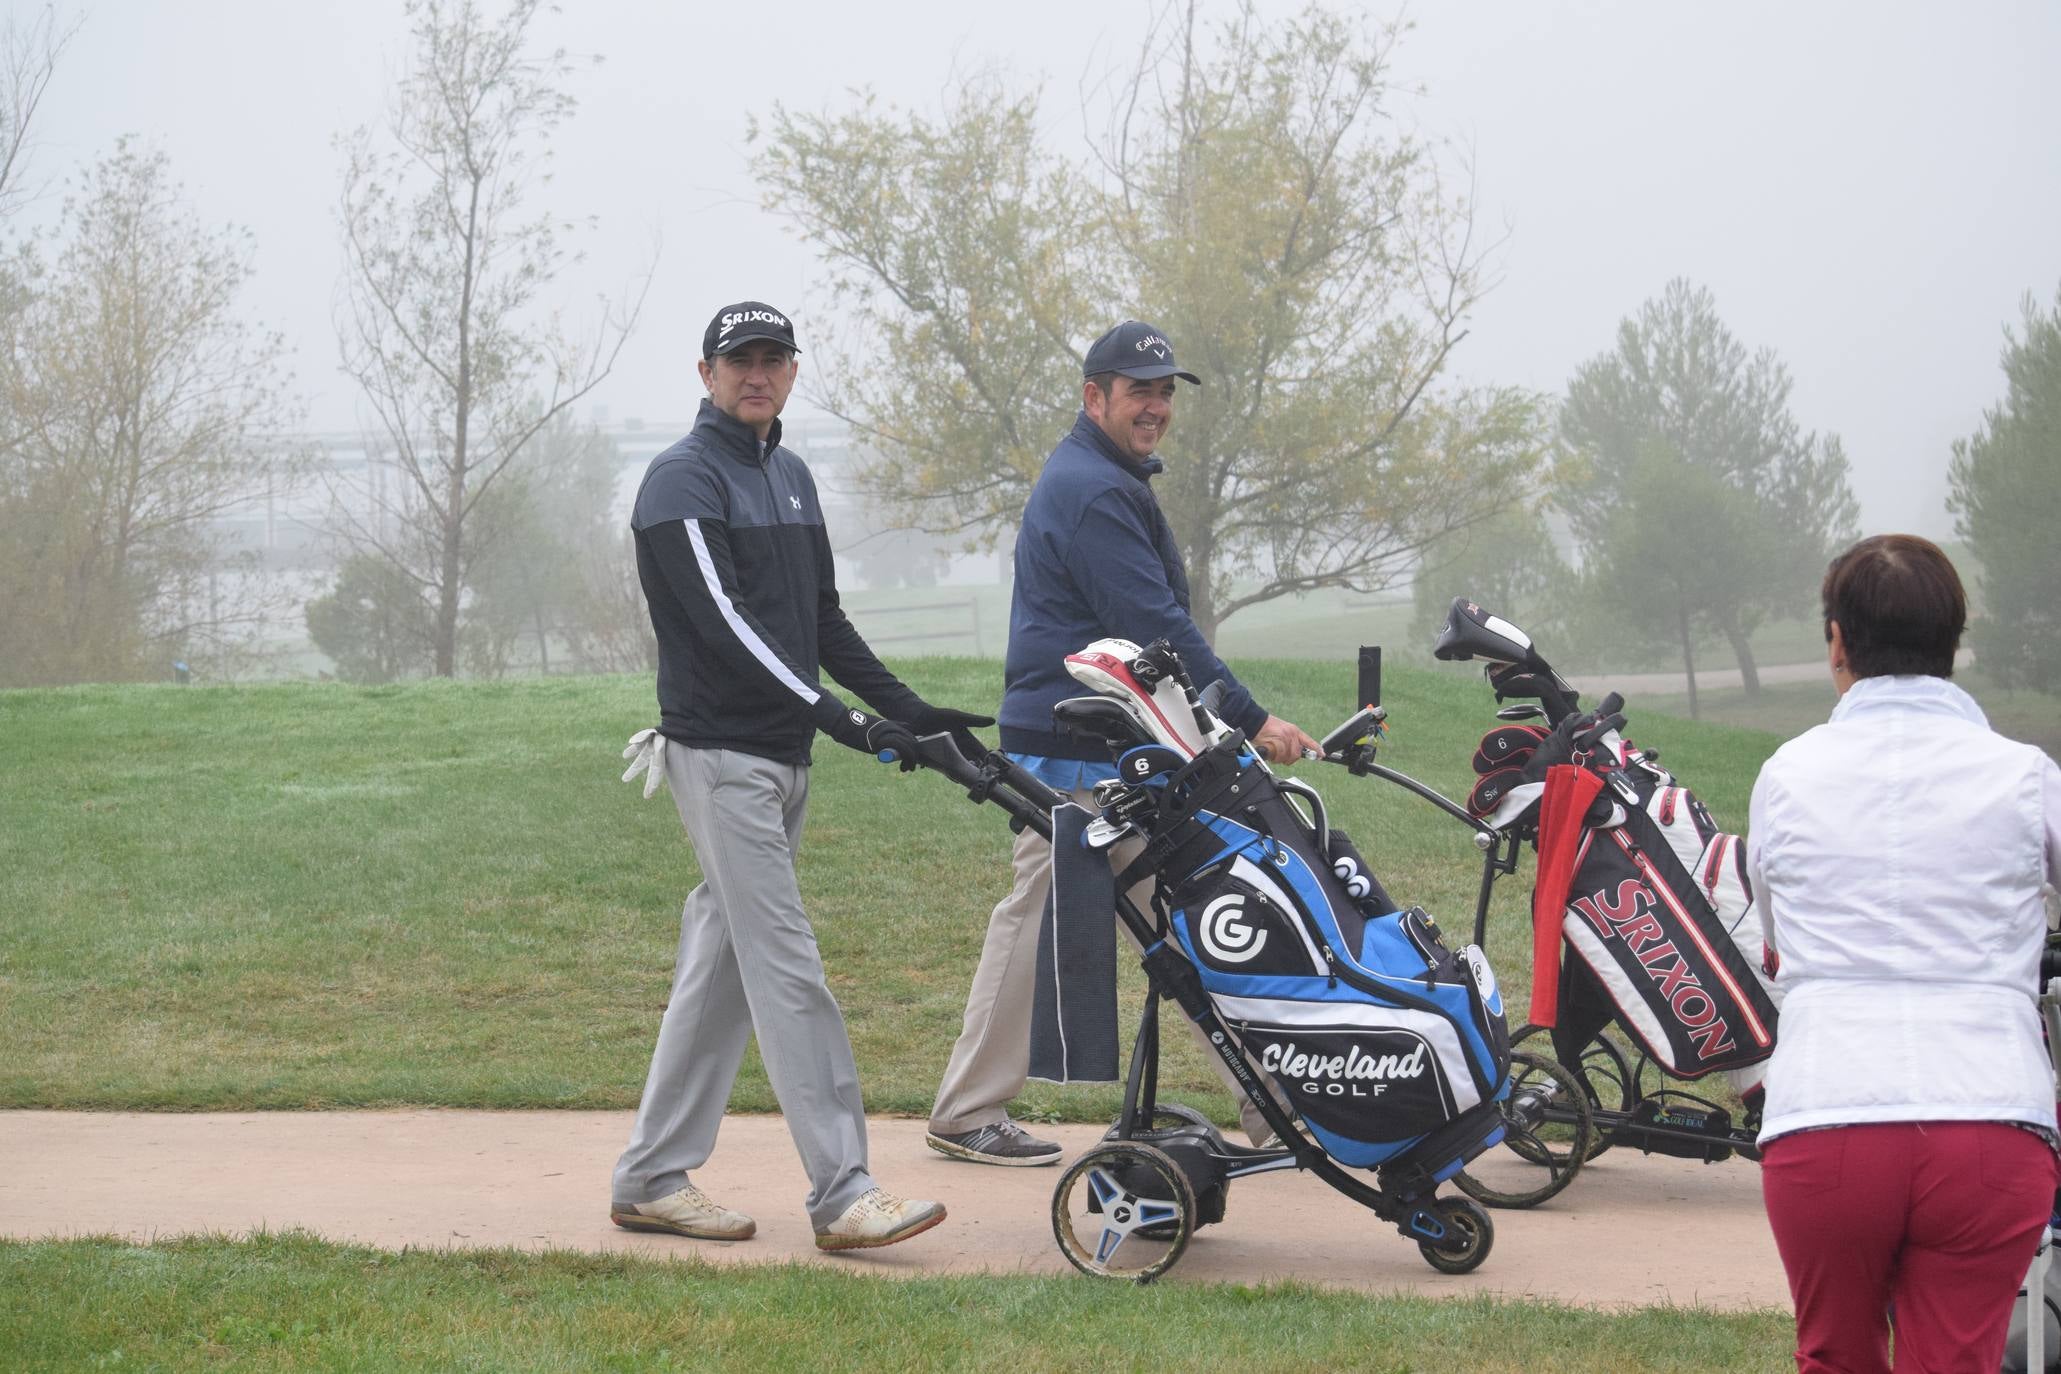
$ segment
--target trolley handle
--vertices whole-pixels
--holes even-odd
[[[947,731],[917,738],[916,763],[923,768],[940,774],[966,789],[970,802],[991,802],[1010,814],[1014,826],[1027,826],[1050,840],[1052,811],[1068,800],[998,750],[985,750],[978,761],[968,759]]]

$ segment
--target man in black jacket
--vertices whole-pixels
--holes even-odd
[[[812,1184],[806,1205],[821,1249],[891,1245],[943,1220],[942,1204],[897,1198],[876,1185],[868,1170],[866,1126],[851,1045],[802,906],[794,867],[808,789],[810,746],[818,729],[853,749],[911,760],[915,735],[993,722],[925,703],[882,665],[841,610],[817,490],[803,461],[780,445],[779,416],[798,372],[793,327],[783,313],[756,301],[720,310],[707,328],[699,371],[708,392],[691,433],[651,461],[632,514],[639,573],[659,644],[659,726],[632,739],[630,777],[643,768],[669,785],[705,876],[684,905],[674,980],[630,1143],[614,1170],[611,1217],[621,1227],[735,1241],[754,1234],[753,1219],[716,1203],[687,1177],[709,1158],[742,1054],[755,1025],[766,1070]],[[879,713],[848,707],[821,684],[819,666]]]

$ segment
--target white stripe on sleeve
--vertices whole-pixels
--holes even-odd
[[[725,592],[696,519],[688,518],[683,522],[695,553],[697,562],[713,600],[732,631],[749,652],[777,679],[796,693],[809,705],[815,705],[821,694],[796,676],[786,663],[759,636],[737,610]]]

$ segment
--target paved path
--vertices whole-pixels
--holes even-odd
[[[1679,695],[1687,693],[1687,675],[1679,671],[1583,674],[1570,675],[1568,680],[1589,702],[1614,689],[1630,698],[1639,695]],[[1805,663],[1760,665],[1758,677],[1764,686],[1811,682],[1823,682],[1828,715],[1835,698],[1827,666],[1821,659]],[[1735,666],[1727,668],[1699,668],[1696,677],[1699,691],[1743,687],[1743,673]]]
[[[1591,702],[1606,692],[1615,690],[1628,696],[1657,694],[1678,695],[1687,693],[1687,675],[1677,670],[1663,672],[1571,675],[1567,680]],[[1827,715],[1836,699],[1827,664],[1822,657],[1799,663],[1760,664],[1757,672],[1763,686],[1816,682],[1824,684]],[[1743,687],[1743,675],[1732,659],[1722,658],[1720,662],[1734,662],[1734,666],[1700,668],[1696,675],[1699,690]],[[1973,650],[1963,646],[1955,658],[1956,668],[1966,668],[1974,662]]]
[[[945,1200],[952,1214],[942,1226],[905,1244],[853,1257],[818,1253],[800,1204],[806,1187],[780,1117],[739,1115],[726,1122],[715,1158],[696,1180],[760,1221],[757,1239],[729,1246],[623,1232],[606,1219],[609,1171],[630,1127],[628,1113],[417,1111],[219,1114],[0,1112],[0,1235],[33,1238],[111,1233],[144,1241],[189,1233],[304,1228],[331,1239],[381,1246],[562,1248],[704,1258],[718,1263],[799,1261],[849,1272],[903,1275],[966,1272],[1068,1273],[1049,1230],[1049,1202],[1059,1170],[990,1168],[946,1160],[924,1147],[922,1122],[877,1117],[870,1122],[874,1172],[893,1191]],[[1285,1172],[1236,1183],[1225,1223],[1201,1231],[1174,1272],[1174,1281],[1294,1279],[1355,1290],[1528,1295],[1602,1307],[1664,1303],[1738,1309],[1788,1306],[1782,1273],[1760,1205],[1758,1166],[1737,1159],[1716,1166],[1610,1151],[1558,1197],[1535,1211],[1495,1213],[1496,1247],[1472,1276],[1440,1276],[1392,1229],[1307,1175]],[[1097,1139],[1099,1127],[1052,1127],[1072,1155]]]

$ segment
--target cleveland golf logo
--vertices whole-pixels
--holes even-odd
[[[788,321],[774,312],[759,310],[728,312],[720,317],[719,338],[728,335],[738,324],[753,323],[765,323],[784,328],[788,327]]]
[[[1261,1055],[1262,1067],[1292,1082],[1306,1095],[1334,1097],[1380,1095],[1390,1081],[1416,1079],[1424,1074],[1426,1066],[1426,1043],[1420,1039],[1408,1054],[1368,1054],[1355,1043],[1342,1056],[1304,1053],[1294,1042],[1268,1044]]]
[[[1217,898],[1205,907],[1199,925],[1199,935],[1204,951],[1213,959],[1222,963],[1237,964],[1249,961],[1260,953],[1267,941],[1267,932],[1251,925],[1244,918],[1244,898],[1242,894],[1232,893]]]

